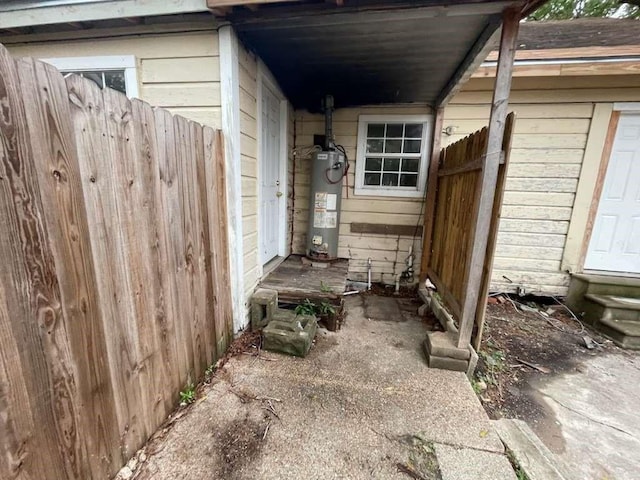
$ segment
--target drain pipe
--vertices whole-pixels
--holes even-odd
[[[367,260],[368,269],[367,276],[368,280],[367,281],[367,290],[371,290],[372,283],[371,281],[371,277],[372,261],[370,257]]]
[[[395,277],[395,294],[398,295],[400,290],[400,280],[401,274],[396,274]]]

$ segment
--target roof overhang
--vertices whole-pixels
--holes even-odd
[[[295,107],[317,110],[324,95],[332,93],[337,107],[375,104],[402,103],[423,103],[436,106],[444,105],[486,57],[495,43],[504,10],[510,8],[526,9],[531,7],[531,2],[471,0],[467,1],[445,0],[358,2],[354,6],[346,0],[341,6],[325,2],[302,2],[261,5],[259,9],[236,9],[226,13],[226,19],[232,23],[243,42],[259,56],[270,69]],[[209,0],[210,7],[223,0]]]
[[[5,0],[0,3],[0,30],[6,30],[54,24],[90,22],[115,19],[184,14],[204,12],[210,12],[206,0],[56,0]]]

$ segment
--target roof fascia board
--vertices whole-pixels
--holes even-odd
[[[143,2],[136,0],[105,0],[96,2],[35,6],[2,12],[0,16],[0,29],[7,29],[52,24],[75,22],[86,22],[121,18],[181,14],[203,12],[209,12],[207,7],[206,0],[147,0]]]

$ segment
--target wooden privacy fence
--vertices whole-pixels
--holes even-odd
[[[474,318],[466,318],[464,313],[470,290],[479,286],[470,285],[471,258],[476,238],[475,226],[477,222],[482,186],[482,170],[486,167],[487,155],[488,128],[484,128],[443,149],[440,154],[433,231],[427,269],[427,275],[435,285],[443,300],[462,330],[467,329],[472,333],[472,342],[475,348],[479,348],[489,287],[501,206],[515,117],[513,113],[507,116],[491,217],[488,242],[484,260],[477,304],[470,309]],[[464,347],[462,340],[459,346]]]
[[[108,89],[100,90],[93,82],[75,75],[64,79],[52,66],[29,59],[13,60],[0,44],[0,354],[0,478],[63,479],[109,478],[141,446],[177,404],[178,394],[188,381],[195,381],[225,350],[232,334],[231,304],[227,244],[224,166],[221,133]]]

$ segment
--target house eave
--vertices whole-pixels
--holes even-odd
[[[206,0],[147,0],[143,2],[136,0],[87,0],[29,1],[22,0],[18,1],[5,2],[0,5],[0,29],[15,29],[45,25],[85,22],[92,22],[111,19],[144,17],[205,12],[209,12]]]

